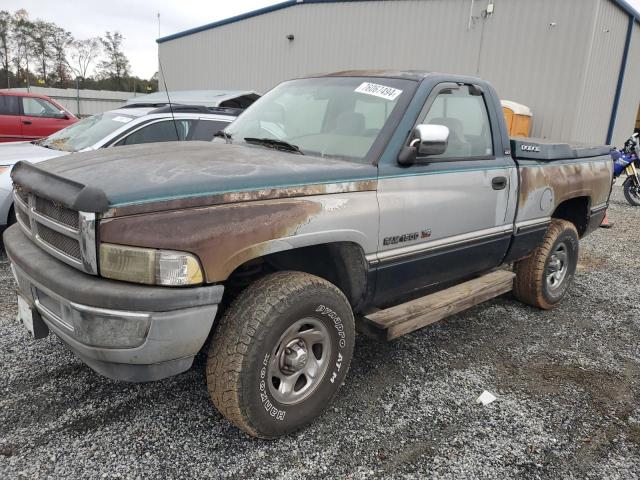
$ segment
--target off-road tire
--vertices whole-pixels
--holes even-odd
[[[315,419],[331,401],[344,381],[352,358],[355,332],[353,313],[347,299],[339,289],[324,279],[301,272],[285,271],[267,275],[246,288],[232,303],[221,319],[210,344],[207,362],[207,385],[212,400],[219,412],[235,425],[250,435],[262,438],[275,438],[300,429]],[[283,404],[277,401],[268,386],[268,362],[284,333],[300,320],[309,318],[325,327],[330,343],[327,367],[308,397],[293,405]]]
[[[515,263],[514,268],[516,275],[513,292],[515,297],[524,303],[544,309],[550,309],[556,306],[563,298],[572,282],[578,260],[579,244],[578,232],[573,224],[565,220],[553,219],[541,244],[526,258]],[[555,291],[550,289],[547,283],[547,269],[553,253],[562,242],[567,246],[568,259],[566,275]]]
[[[628,177],[623,184],[623,191],[625,198],[630,205],[635,206],[640,206],[640,199],[631,191],[635,186],[635,177]]]

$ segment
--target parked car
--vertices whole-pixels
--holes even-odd
[[[92,369],[111,378],[130,381],[153,381],[186,371],[208,339],[207,384],[213,403],[226,418],[249,434],[264,438],[277,437],[307,425],[328,406],[345,379],[353,354],[355,329],[389,340],[513,289],[516,299],[545,310],[555,307],[567,293],[577,266],[579,239],[599,227],[608,205],[612,182],[612,164],[607,146],[581,147],[541,140],[509,138],[498,97],[489,83],[473,77],[415,72],[350,72],[286,81],[255,102],[215,141],[139,145],[54,159],[38,164],[19,162],[12,171],[18,223],[4,232],[4,244],[19,286],[18,307],[23,323],[36,339],[53,332]]]
[[[246,109],[261,96],[254,91],[236,90],[186,90],[184,91],[160,91],[149,94],[134,97],[127,100],[126,105],[131,106],[135,105],[154,106],[166,105],[170,102],[174,104],[233,108]]]
[[[129,107],[114,110],[86,118],[43,139],[27,142],[8,143],[0,145],[0,226],[10,224],[15,221],[10,172],[12,165],[21,160],[37,163],[49,159],[75,153],[116,146],[155,142],[203,140],[210,141],[216,132],[225,128],[242,111],[238,109],[178,105],[155,108],[133,105]]]
[[[37,139],[45,137],[74,123],[78,120],[75,116],[61,105],[45,95],[13,90],[0,90],[0,142],[11,142]]]

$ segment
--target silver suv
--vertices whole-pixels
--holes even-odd
[[[211,107],[194,105],[152,106],[148,104],[132,104],[121,108],[86,118],[45,138],[29,142],[15,142],[0,144],[0,226],[10,224],[15,220],[11,191],[12,185],[10,175],[11,167],[21,159],[34,163],[76,152],[82,152],[123,145],[173,141],[189,141],[194,140],[211,141],[216,133],[226,127],[243,110],[229,107]]]

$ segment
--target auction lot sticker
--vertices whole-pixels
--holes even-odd
[[[360,93],[376,96],[382,98],[389,100],[395,100],[403,91],[398,89],[378,84],[365,82],[355,89],[355,92]]]

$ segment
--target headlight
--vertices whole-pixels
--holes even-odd
[[[184,252],[151,249],[104,243],[100,245],[100,273],[103,277],[112,279],[145,284],[173,286],[192,285],[203,283],[203,277],[199,262],[194,255]]]

